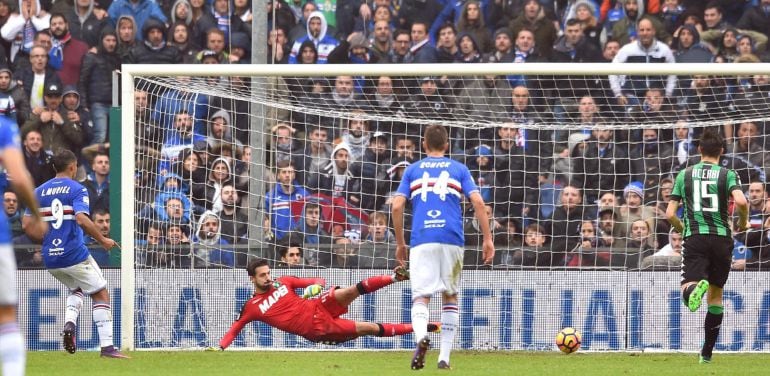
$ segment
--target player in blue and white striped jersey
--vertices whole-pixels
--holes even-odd
[[[108,251],[118,245],[115,241],[102,235],[90,218],[89,198],[87,189],[74,179],[77,171],[77,158],[70,150],[62,150],[53,157],[53,163],[57,175],[36,189],[35,194],[40,203],[39,213],[51,227],[43,238],[42,247],[43,262],[50,273],[70,290],[65,313],[65,325],[62,333],[64,349],[73,354],[77,349],[76,335],[77,331],[77,319],[82,307],[84,294],[91,296],[93,301],[93,319],[97,327],[101,349],[101,356],[115,358],[127,358],[113,347],[113,328],[109,294],[106,288],[107,284],[99,267],[84,244],[83,230]],[[32,211],[28,209],[23,220],[30,218]]]
[[[3,211],[0,215],[0,357],[2,361],[2,375],[7,376],[23,375],[25,370],[25,344],[18,327],[16,316],[16,308],[18,300],[16,288],[16,269],[15,256],[12,246],[10,224]],[[34,183],[25,166],[23,154],[21,148],[18,127],[15,121],[9,118],[0,116],[0,163],[7,173],[7,177],[14,189],[18,197],[27,207],[37,211],[38,205],[34,197]],[[25,228],[30,234],[40,235],[46,232],[48,226],[41,218],[39,214],[34,214],[27,222]],[[5,186],[6,181],[0,185]]]
[[[462,204],[463,196],[469,198],[480,224],[483,237],[483,256],[485,263],[491,264],[495,252],[488,217],[485,210],[483,198],[467,167],[461,163],[443,156],[449,145],[447,132],[442,125],[430,125],[425,131],[423,142],[427,157],[407,167],[392,204],[394,230],[397,244],[396,259],[404,267],[407,255],[403,224],[403,216],[407,198],[411,203],[413,216],[409,258],[413,302],[411,312],[412,321],[417,345],[411,365],[412,369],[424,368],[424,357],[430,346],[427,330],[429,315],[428,305],[433,294],[442,292],[443,304],[441,318],[442,327],[438,368],[449,368],[449,358],[459,322],[459,312],[457,302],[463,258],[464,235],[463,231]]]

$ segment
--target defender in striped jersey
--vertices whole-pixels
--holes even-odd
[[[7,216],[4,211],[0,215],[0,359],[2,363],[2,375],[7,376],[19,376],[25,373],[26,356],[24,341],[17,322],[17,311],[18,295],[16,287],[16,263],[14,251],[12,247],[11,230]],[[34,182],[25,166],[23,153],[21,149],[18,127],[15,121],[0,115],[0,169],[4,169],[6,173],[0,175],[0,186],[6,186],[9,181],[21,201],[26,205],[34,210],[38,210],[38,204],[34,197]],[[47,225],[37,213],[25,223],[24,229],[31,238],[38,238],[47,231]]]
[[[427,327],[429,318],[428,306],[432,295],[438,292],[442,292],[442,303],[440,345],[438,369],[449,369],[451,351],[459,324],[458,297],[463,258],[464,236],[462,218],[462,201],[464,195],[471,201],[483,235],[482,255],[486,264],[491,264],[495,253],[488,217],[485,210],[483,198],[467,167],[461,163],[443,156],[449,145],[447,130],[441,125],[430,125],[425,130],[423,144],[427,157],[407,167],[392,203],[393,222],[396,241],[396,258],[402,267],[406,265],[407,250],[405,241],[403,215],[407,199],[411,202],[413,216],[409,258],[413,302],[411,312],[412,323],[417,343],[410,367],[415,370],[424,368],[425,355],[430,346]]]
[[[705,339],[700,355],[700,363],[710,363],[714,346],[718,337],[723,317],[722,293],[730,271],[733,241],[729,224],[729,202],[731,197],[739,216],[738,228],[742,231],[748,228],[748,203],[741,189],[741,183],[736,172],[722,167],[718,163],[723,152],[723,139],[714,129],[707,129],[702,135],[698,148],[701,155],[700,162],[681,171],[677,176],[667,211],[667,218],[674,228],[683,234],[684,240],[681,286],[683,303],[694,313],[701,305],[703,296],[707,292],[708,311],[704,322]],[[676,214],[680,201],[683,201],[683,224]]]
[[[93,319],[97,327],[101,349],[101,356],[113,358],[128,358],[113,347],[113,326],[109,295],[106,282],[99,267],[90,254],[84,243],[83,230],[97,241],[106,251],[118,246],[115,241],[102,235],[89,216],[89,198],[87,189],[74,180],[77,170],[77,158],[70,150],[62,150],[53,157],[53,164],[57,175],[36,189],[35,195],[40,204],[39,213],[50,227],[43,238],[42,247],[43,261],[50,274],[70,289],[65,314],[65,324],[63,332],[63,346],[68,353],[75,353],[77,349],[76,335],[77,331],[77,321],[83,302],[83,294],[91,295],[93,302]],[[33,215],[28,208],[22,221],[29,221]]]

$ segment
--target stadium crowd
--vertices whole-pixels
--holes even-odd
[[[421,157],[420,133],[425,120],[458,121],[483,125],[451,128],[451,156],[469,165],[484,197],[500,249],[495,264],[506,267],[555,266],[679,267],[682,236],[669,229],[664,214],[675,174],[694,160],[700,128],[691,125],[703,120],[720,121],[727,144],[723,163],[739,172],[751,204],[752,230],[737,235],[734,268],[761,268],[770,258],[770,207],[765,186],[770,164],[765,123],[739,120],[766,116],[770,107],[770,77],[580,76],[565,78],[513,75],[476,77],[286,77],[273,80],[278,100],[315,111],[270,110],[268,167],[272,170],[262,198],[249,193],[250,103],[139,82],[135,94],[137,165],[136,177],[137,263],[147,267],[195,268],[244,266],[248,249],[232,247],[247,242],[249,207],[265,209],[264,235],[275,247],[270,256],[283,265],[363,267],[362,252],[368,252],[369,260],[393,260],[389,199],[406,167]],[[274,64],[360,64],[592,62],[621,63],[745,63],[770,61],[770,0],[481,0],[336,0],[320,2],[273,0],[268,3],[268,62]],[[72,149],[84,163],[80,176],[89,190],[92,216],[102,232],[109,233],[109,111],[113,89],[112,74],[124,63],[163,64],[234,64],[251,62],[251,2],[247,0],[116,0],[0,1],[0,116],[11,116],[20,125],[27,165],[38,185],[54,176],[49,157],[59,149]],[[21,212],[13,192],[5,191],[4,205],[20,245],[28,242],[19,229]],[[469,212],[466,227],[469,267],[478,263],[479,227]],[[593,129],[597,124],[672,123],[660,129]],[[248,77],[204,79],[224,87],[248,89]],[[39,252],[19,252],[19,265],[33,267],[41,265]],[[118,266],[108,252],[94,247],[90,250],[101,266]],[[572,124],[571,129],[541,130],[537,124]]]

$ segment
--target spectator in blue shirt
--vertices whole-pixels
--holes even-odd
[[[276,240],[279,240],[295,227],[295,222],[291,212],[291,202],[299,200],[310,194],[306,189],[295,181],[295,172],[293,163],[289,160],[278,161],[276,168],[277,181],[274,188],[267,193],[265,197],[265,206],[268,216],[265,222],[264,228],[269,231]]]

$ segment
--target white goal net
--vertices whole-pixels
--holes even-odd
[[[216,345],[252,292],[244,267],[254,257],[268,259],[276,275],[324,276],[329,285],[349,286],[370,275],[386,273],[396,265],[390,202],[405,167],[422,158],[421,134],[426,125],[443,124],[450,132],[449,156],[469,166],[491,218],[497,252],[492,265],[484,265],[480,255],[481,234],[469,204],[465,213],[464,285],[460,294],[461,326],[457,344],[464,349],[552,349],[553,337],[561,327],[574,326],[583,332],[583,348],[598,350],[696,350],[700,345],[702,314],[686,315],[678,294],[681,236],[671,232],[664,215],[676,172],[697,161],[697,139],[705,127],[719,127],[727,142],[722,164],[737,171],[754,208],[764,209],[766,175],[770,165],[766,122],[770,113],[770,67],[763,64],[433,64],[421,65],[123,66],[123,138],[136,140],[123,148],[123,243],[135,242],[124,248],[122,264],[122,342],[128,348],[190,348]],[[735,268],[727,287],[726,318],[718,350],[742,351],[763,350],[769,339],[770,293],[755,289],[768,283],[764,216],[752,215],[752,231],[736,235]],[[403,283],[357,299],[346,318],[390,323],[410,320],[409,284]],[[257,323],[246,328],[233,346],[251,348],[313,348],[317,345]],[[400,338],[360,338],[342,348],[411,349],[411,335]],[[413,225],[406,214],[407,231]]]

